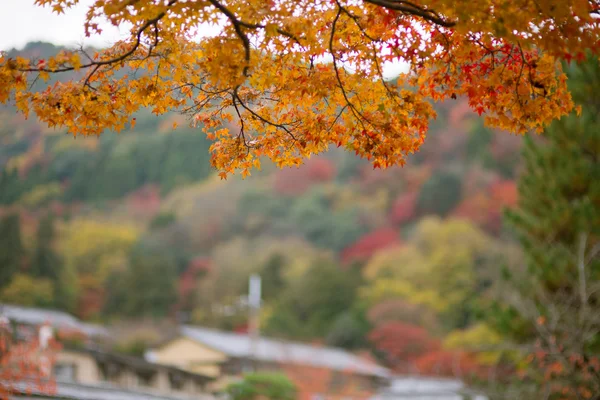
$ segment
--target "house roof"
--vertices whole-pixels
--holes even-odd
[[[389,386],[383,389],[368,400],[398,400],[402,399],[419,400],[462,400],[466,396],[475,400],[488,400],[486,396],[477,393],[467,388],[461,380],[432,377],[410,376],[396,376],[391,379]]]
[[[316,346],[305,344],[261,337],[257,342],[256,351],[256,360],[279,363],[286,363],[322,367],[335,370],[352,372],[364,375],[369,375],[388,378],[389,374],[387,369],[359,357],[347,351],[337,348]],[[193,326],[184,326],[180,328],[182,335],[232,357],[239,358],[252,358],[251,340],[248,335],[214,330]]]
[[[5,317],[12,321],[23,324],[32,325],[40,325],[47,323],[56,328],[77,330],[91,336],[98,336],[107,335],[108,331],[104,328],[99,326],[85,323],[79,320],[75,317],[67,313],[57,310],[27,307],[5,304],[0,304],[0,315]]]
[[[117,388],[111,385],[106,384],[98,385],[87,385],[71,383],[57,382],[56,389],[50,392],[46,389],[39,388],[39,385],[28,383],[18,383],[11,389],[16,398],[23,398],[79,400],[185,400],[213,400],[215,397],[204,394],[196,394],[192,396],[167,395],[141,390],[128,390]]]

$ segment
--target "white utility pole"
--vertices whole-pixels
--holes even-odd
[[[249,323],[250,349],[252,369],[256,370],[259,334],[259,320],[261,301],[261,279],[259,275],[253,274],[249,280],[249,293],[248,297],[249,315]]]

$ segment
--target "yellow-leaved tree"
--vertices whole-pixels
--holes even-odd
[[[435,114],[429,101],[467,96],[474,111],[486,115],[487,124],[517,133],[543,129],[549,122],[566,114],[574,108],[559,61],[584,58],[587,51],[598,54],[600,34],[598,0],[410,0],[95,0],[88,11],[84,30],[89,37],[100,33],[100,21],[131,29],[127,38],[99,52],[66,51],[47,59],[31,60],[0,55],[0,104],[13,100],[23,114],[33,113],[49,126],[66,127],[72,134],[99,134],[107,129],[120,130],[135,122],[133,113],[141,107],[150,107],[157,114],[177,110],[202,124],[212,143],[212,162],[223,178],[239,169],[246,176],[251,168],[260,166],[260,157],[267,157],[280,166],[301,164],[302,159],[336,144],[371,160],[375,168],[404,164],[406,155],[419,149]],[[30,84],[62,71],[78,71],[77,77],[37,91]],[[57,13],[67,13],[79,0],[36,0],[37,5],[50,7]],[[393,84],[382,77],[383,66],[396,62],[409,67]],[[197,34],[207,23],[219,26],[218,34],[202,38]]]

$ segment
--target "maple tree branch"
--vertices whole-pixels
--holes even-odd
[[[93,90],[97,90],[92,86],[89,84],[91,78],[94,74],[100,67],[100,65],[95,65],[91,72],[87,75],[83,84],[84,87],[88,87]]]
[[[217,0],[208,0],[208,2],[227,17],[232,24],[237,35],[244,45],[246,66],[245,64],[243,71],[244,76],[248,76],[248,73],[250,61],[250,53],[251,49],[250,44],[250,40],[242,28],[251,29],[266,29],[266,25],[262,24],[254,24],[248,23],[240,19],[230,10]],[[294,40],[299,46],[303,47],[299,40],[295,35],[280,28],[275,29],[280,34]]]
[[[78,48],[77,51],[85,56],[90,63],[94,62],[93,57],[89,54],[88,53],[83,46],[83,42]]]
[[[243,32],[242,27],[253,28],[254,26],[245,23],[238,19],[234,13],[227,8],[217,0],[207,0],[211,4],[227,17],[231,23],[237,35],[242,42],[244,47],[245,53],[245,60],[246,64],[243,69],[244,76],[248,76],[249,65],[250,61],[250,42],[248,36]]]
[[[212,101],[219,102],[222,104],[218,111],[222,111],[226,106],[223,101],[225,98],[224,93],[229,93],[229,90],[224,90],[220,92],[212,92],[204,91],[203,89],[196,86],[192,86],[202,92],[210,95],[201,101],[197,99],[192,100],[194,103],[190,106],[182,109],[181,114],[194,114],[198,112],[207,105],[209,105]]]
[[[244,119],[242,117],[237,104],[237,99],[236,101],[237,95],[234,93],[231,94],[232,98],[232,102],[240,123],[240,134],[238,137],[242,136],[241,137],[245,146],[247,150],[248,155],[252,146],[247,143],[245,135]]]
[[[166,16],[166,11],[163,11],[153,18],[146,21],[137,31],[135,35],[136,39],[131,49],[120,55],[111,59],[98,61],[92,60],[88,63],[80,66],[78,69],[94,68],[91,74],[88,75],[84,83],[84,86],[90,87],[89,82],[92,75],[102,66],[109,65],[113,65],[125,60],[133,54],[141,46],[141,37],[145,30],[151,26],[155,26],[160,20]],[[73,66],[66,66],[60,68],[52,69],[45,67],[32,67],[19,69],[20,72],[42,72],[53,73],[74,71],[76,68]],[[179,0],[170,0],[167,5],[168,8],[173,5]],[[155,46],[158,42],[158,37],[155,37]]]
[[[383,71],[379,61],[374,43],[372,43],[373,58],[375,66],[377,70],[377,73],[381,83],[385,88],[389,98],[393,100],[395,104],[401,107],[402,106],[398,101],[398,92],[391,89],[387,83],[383,75]]]
[[[167,15],[167,11],[163,11],[153,18],[146,21],[137,31],[135,35],[135,41],[130,49],[118,56],[105,60],[96,61],[92,59],[84,52],[83,54],[88,58],[89,62],[76,68],[87,69],[92,68],[91,72],[85,78],[83,86],[87,88],[94,89],[90,82],[93,75],[103,66],[116,64],[125,60],[135,53],[141,45],[142,35],[148,28],[154,27],[153,43],[149,45],[147,58],[151,57],[153,49],[159,44],[158,22]],[[246,64],[243,69],[243,75],[248,77],[251,49],[249,37],[242,29],[266,29],[266,25],[249,23],[240,19],[230,10],[218,0],[208,0],[216,9],[228,18],[244,47]],[[451,26],[455,23],[446,21],[435,12],[406,1],[386,0],[366,0],[370,3],[394,10],[416,15],[442,26]],[[68,72],[77,69],[71,65],[63,66],[58,68],[34,67],[18,69],[22,72],[45,72],[49,73]],[[365,37],[372,41],[378,41],[366,32],[360,24],[357,17],[336,1],[340,10],[347,14],[357,25]],[[350,103],[346,92],[341,82],[334,54],[332,53],[338,81],[346,99],[354,113],[365,119],[354,105]],[[297,36],[278,27],[276,31],[280,34],[292,40],[301,47],[304,47]],[[167,4],[167,8],[173,5],[179,0],[170,0]],[[333,23],[334,27],[340,15],[336,15]]]
[[[518,77],[517,78],[515,84],[516,102],[517,100],[518,105],[522,107],[523,104],[520,97],[519,91],[519,87],[523,73],[524,68],[525,64],[523,59],[524,55],[522,49],[519,45],[519,48],[522,59],[521,60],[521,64]],[[512,46],[511,51],[511,56],[512,58],[512,53],[514,46]]]
[[[360,18],[356,15],[350,12],[347,8],[343,6],[338,2],[338,7],[350,18],[351,18],[356,25],[364,36],[372,42],[379,42],[382,40],[374,38],[369,35],[359,21]]]
[[[240,97],[238,92],[239,86],[234,89],[233,94],[234,97],[244,109],[245,109],[253,116],[259,120],[264,123],[275,127],[284,130],[294,141],[298,141],[295,136],[285,124],[280,123],[276,123],[262,116],[245,104],[245,103]]]
[[[344,8],[338,1],[338,5],[342,11],[352,19],[355,24],[359,29],[364,36],[371,41],[371,45],[373,53],[373,59],[378,72],[379,77],[383,85],[390,96],[390,97],[394,99],[395,103],[399,105],[396,99],[395,95],[391,90],[385,81],[377,54],[378,54],[374,43],[381,43],[381,39],[375,38],[368,34],[365,29],[360,23],[360,18],[348,10],[345,6]],[[398,52],[395,50],[397,56],[399,56]]]
[[[328,131],[331,131],[343,113],[348,106],[347,104],[343,106],[338,113],[328,129]]]
[[[332,56],[332,62],[337,81],[342,93],[345,100],[350,109],[363,128],[366,129],[365,125],[363,120],[368,121],[350,100],[344,87],[337,65],[337,58],[333,47],[333,43],[335,35],[335,30],[337,22],[342,13],[342,8],[337,0],[335,1],[338,5],[338,10],[332,24],[329,42],[329,49]]]
[[[448,28],[456,25],[456,21],[450,21],[441,16],[435,11],[407,1],[397,0],[365,0],[365,2],[395,11],[399,11],[416,16],[418,16],[432,23]]]

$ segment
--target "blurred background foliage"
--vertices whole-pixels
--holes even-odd
[[[581,119],[564,119],[554,124],[547,136],[522,138],[487,129],[463,98],[436,105],[437,118],[421,151],[410,158],[406,167],[376,170],[351,154],[335,149],[306,161],[300,168],[277,169],[269,164],[249,178],[221,181],[209,165],[208,141],[202,133],[177,116],[156,117],[147,112],[139,113],[135,129],[118,134],[107,132],[99,138],[74,138],[23,119],[6,108],[0,112],[0,301],[64,309],[90,321],[124,324],[135,319],[174,320],[245,332],[248,315],[244,303],[249,275],[260,272],[263,280],[262,332],[271,336],[317,342],[354,350],[369,349],[396,371],[453,375],[458,365],[464,374],[483,375],[499,361],[513,367],[522,360],[516,352],[493,350],[498,344],[524,343],[533,337],[533,324],[498,295],[512,293],[504,285],[515,272],[527,270],[550,292],[563,285],[574,287],[572,251],[580,232],[588,232],[588,245],[598,244],[599,168],[598,90],[590,91],[590,82],[598,84],[597,66],[573,71],[576,99],[589,105]],[[117,346],[135,355],[160,336],[159,328],[136,336],[124,329]],[[24,50],[42,53],[57,50],[37,42]],[[232,391],[253,390],[249,381]],[[527,272],[519,283],[529,282]],[[600,271],[595,259],[592,271]]]

